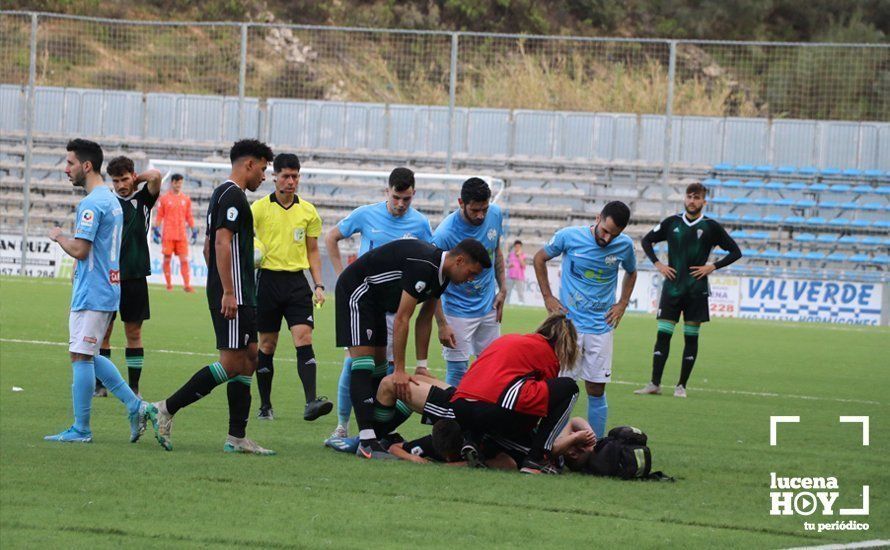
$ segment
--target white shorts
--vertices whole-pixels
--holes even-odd
[[[92,356],[97,355],[109,324],[115,312],[81,310],[79,311],[71,311],[69,315],[69,352]]]
[[[443,355],[446,361],[460,362],[469,360],[470,356],[478,356],[496,339],[500,336],[500,325],[497,321],[496,309],[481,317],[471,318],[446,316],[446,320],[453,330],[457,344],[456,348],[452,349],[443,346]]]
[[[609,383],[611,378],[613,346],[613,331],[602,334],[578,334],[579,354],[578,360],[570,372],[564,372],[564,376],[571,376],[588,382],[601,383]]]

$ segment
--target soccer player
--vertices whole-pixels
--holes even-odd
[[[275,451],[267,450],[245,436],[251,402],[250,384],[257,362],[256,298],[254,271],[254,234],[252,214],[244,189],[255,191],[264,180],[267,164],[273,160],[273,153],[267,145],[256,140],[247,139],[236,142],[230,150],[232,169],[229,180],[214,189],[209,201],[204,255],[208,268],[207,297],[219,352],[219,361],[202,368],[182,387],[165,400],[149,405],[148,412],[159,443],[168,451],[172,450],[172,420],[178,411],[207,395],[217,386],[226,382],[229,411],[229,431],[223,450],[227,452],[272,455]]]
[[[124,324],[127,343],[125,353],[130,388],[138,395],[140,378],[144,363],[144,350],[142,340],[142,323],[150,318],[149,297],[147,279],[151,272],[147,235],[149,228],[150,212],[158,198],[161,184],[161,173],[153,169],[137,175],[132,159],[120,155],[109,162],[106,171],[110,177],[123,213],[123,224],[120,248],[120,318]],[[111,358],[110,340],[114,324],[112,318],[100,348],[100,355]],[[97,378],[95,396],[106,396],[106,389]],[[145,182],[144,186],[137,191],[139,184]]]
[[[257,275],[257,327],[259,331],[257,378],[261,403],[258,415],[260,419],[273,420],[271,393],[274,372],[273,359],[277,346],[282,317],[286,321],[296,347],[297,371],[303,386],[305,400],[304,419],[311,421],[330,412],[334,405],[325,398],[316,397],[316,360],[312,345],[313,317],[313,303],[324,304],[325,298],[318,238],[322,231],[322,222],[314,206],[297,195],[300,176],[300,163],[297,155],[285,153],[276,156],[273,164],[275,191],[253,203],[251,207],[256,240],[264,251]],[[305,273],[308,268],[314,282],[314,290],[310,289]]]
[[[698,340],[701,323],[709,321],[709,288],[707,276],[717,269],[730,265],[742,256],[739,247],[718,222],[704,215],[703,210],[706,204],[707,189],[701,183],[692,183],[687,187],[684,202],[685,212],[666,218],[642,238],[642,249],[664,278],[657,316],[657,335],[653,356],[652,379],[646,386],[633,392],[637,394],[659,394],[662,375],[669,353],[671,337],[682,312],[683,313],[685,346],[683,351],[680,377],[674,391],[674,397],[687,397],[686,387],[698,353]],[[668,266],[661,262],[654,251],[653,244],[668,241]],[[729,253],[715,263],[706,263],[715,245]]]
[[[405,369],[405,359],[410,320],[419,302],[423,303],[415,323],[415,348],[418,361],[426,361],[433,318],[439,297],[450,282],[463,283],[478,275],[492,264],[483,244],[468,238],[447,252],[418,239],[400,239],[365,253],[342,272],[336,284],[336,328],[337,346],[346,347],[352,360],[351,367],[350,394],[359,429],[360,442],[356,455],[365,458],[390,458],[378,441],[373,425],[374,413],[375,381],[383,377],[387,370],[386,350],[388,341],[386,313],[395,313],[393,324],[393,349],[394,367],[393,380],[397,398],[408,399],[410,378]]]
[[[176,254],[180,261],[180,269],[183,280],[183,284],[185,292],[195,292],[190,284],[189,251],[189,244],[194,244],[197,239],[197,230],[192,214],[191,198],[182,191],[183,181],[183,176],[179,174],[172,174],[169,191],[160,198],[159,204],[153,230],[154,241],[162,243],[163,267],[167,291],[172,290],[171,275],[171,263],[172,255]],[[190,237],[186,238],[186,226],[190,231]]]
[[[370,250],[388,243],[396,239],[414,238],[430,242],[432,235],[429,219],[411,206],[415,193],[415,181],[414,174],[409,168],[399,167],[393,170],[388,178],[387,197],[385,201],[357,208],[328,232],[325,238],[326,247],[336,275],[340,275],[344,269],[338,242],[359,232],[361,238],[359,257]],[[331,435],[332,439],[348,437],[348,426],[351,410],[350,387],[351,361],[347,353],[338,385],[338,426]],[[392,316],[387,319],[388,333],[392,330]],[[392,360],[392,352],[388,351],[388,360]],[[419,372],[426,372],[423,367]]]
[[[123,213],[120,203],[102,180],[101,171],[103,152],[97,143],[82,139],[74,139],[67,144],[66,175],[75,187],[84,187],[88,194],[77,206],[74,236],[65,235],[60,227],[51,228],[49,235],[69,255],[77,260],[76,264],[69,318],[69,349],[73,375],[72,394],[74,417],[74,424],[63,432],[43,438],[50,441],[90,443],[92,439],[90,424],[91,403],[94,389],[94,380],[98,377],[107,389],[124,404],[129,414],[131,442],[136,442],[145,430],[147,406],[125,383],[116,366],[108,359],[98,354],[99,345],[120,302],[120,267],[119,260]]]
[[[480,443],[483,435],[500,436],[510,439],[527,437],[532,428],[538,427],[531,439],[529,451],[522,464],[523,473],[553,473],[547,468],[553,443],[565,425],[577,398],[578,386],[573,378],[559,376],[560,370],[574,365],[578,354],[578,335],[571,321],[563,314],[552,314],[540,325],[534,334],[510,334],[499,338],[486,348],[468,371],[452,397],[452,406],[456,419],[467,432],[467,443],[462,450],[465,458],[473,468],[480,463]]]
[[[439,337],[447,339],[453,334],[454,347],[443,346],[443,354],[446,361],[446,382],[452,386],[457,386],[467,370],[470,356],[478,356],[489,344],[500,336],[500,327],[506,295],[505,264],[500,242],[503,231],[501,210],[498,205],[490,204],[491,191],[487,183],[479,178],[470,178],[463,183],[458,203],[459,208],[444,219],[434,232],[432,243],[446,251],[465,238],[474,238],[485,245],[494,266],[485,270],[478,278],[460,285],[449,285],[442,297],[442,307],[444,315],[438,313]]]
[[[584,380],[588,399],[588,419],[598,437],[604,437],[608,410],[604,386],[611,380],[613,340],[613,330],[617,328],[627,308],[636,280],[636,261],[631,238],[622,233],[629,221],[630,209],[618,200],[605,205],[592,226],[574,226],[561,229],[534,257],[534,268],[546,308],[550,313],[567,312],[578,330],[581,350],[577,365],[570,369],[572,374]],[[561,279],[560,300],[553,296],[545,263],[560,254],[563,258]],[[619,265],[625,272],[619,301],[615,302]]]

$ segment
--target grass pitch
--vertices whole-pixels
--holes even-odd
[[[219,390],[176,416],[174,434],[175,452],[165,453],[148,433],[137,445],[127,443],[128,427],[123,407],[114,397],[93,401],[93,445],[59,445],[41,438],[71,424],[70,371],[66,346],[69,285],[63,282],[2,278],[0,288],[0,547],[235,546],[276,547],[586,547],[618,541],[636,547],[679,545],[695,547],[786,547],[890,538],[887,428],[890,334],[886,328],[861,328],[719,319],[703,327],[699,357],[686,400],[631,394],[648,379],[656,323],[651,316],[627,315],[615,336],[614,382],[608,387],[609,425],[634,424],[649,433],[655,468],[677,477],[677,483],[639,483],[572,475],[536,477],[431,465],[363,461],[325,449],[321,444],[336,423],[334,414],[312,423],[302,421],[302,397],[293,350],[284,334],[276,357],[275,422],[250,421],[248,434],[279,453],[277,457],[231,456],[221,452],[228,424],[225,391]],[[216,355],[204,296],[151,288],[152,318],[144,327],[146,358],[141,390],[149,401],[164,398]],[[783,476],[836,476],[841,490],[833,516],[770,517],[770,472]],[[319,391],[334,399],[343,352],[333,346],[333,303],[318,312],[315,348],[319,363]],[[504,332],[531,332],[543,315],[542,309],[510,308],[505,314]],[[868,531],[807,532],[802,523],[852,520],[871,525]],[[870,485],[870,516],[838,517],[837,508],[859,508],[861,485]],[[666,388],[678,377],[683,336],[677,332],[665,376]],[[840,415],[870,416],[871,445],[862,447],[860,425],[838,423]],[[780,425],[777,447],[769,446],[769,416],[798,415],[801,423]],[[113,360],[124,371],[122,324],[116,325]],[[415,415],[402,430],[407,437],[425,433]],[[434,344],[430,364],[441,376],[444,364]],[[581,396],[575,414],[586,417],[586,400]]]

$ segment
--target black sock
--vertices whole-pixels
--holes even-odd
[[[111,348],[100,348],[99,352],[101,356],[110,359],[111,355]],[[95,380],[95,389],[98,390],[105,387],[98,377]]]
[[[126,361],[128,369],[128,379],[130,388],[135,392],[138,392],[139,385],[144,359],[144,348],[126,348],[125,353]]]
[[[658,332],[653,354],[652,383],[656,385],[660,385],[665,365],[669,355],[671,338],[673,334],[660,331]]]
[[[174,415],[177,411],[197,401],[207,395],[218,385],[226,381],[227,376],[220,363],[216,363],[204,367],[195,373],[192,378],[166,400],[166,407],[170,415]]]
[[[692,335],[688,334],[684,336],[685,340],[680,378],[678,384],[683,386],[685,388],[694,366],[698,351],[698,334]]]
[[[316,376],[317,366],[312,344],[308,345],[296,347],[296,352],[298,364],[298,374],[303,386],[305,400],[307,404],[316,399]]]
[[[262,351],[258,351],[258,361],[256,373],[259,394],[261,401],[261,409],[269,409],[272,407],[271,400],[271,390],[274,373],[273,360],[274,354],[266,354]]]
[[[238,438],[244,438],[246,434],[246,428],[250,412],[251,400],[251,393],[250,389],[251,377],[243,375],[239,375],[231,379],[227,385],[227,393],[229,409],[229,435]]]
[[[361,369],[357,370],[352,370],[350,384],[350,395],[358,426],[360,430],[373,430],[374,408],[374,400],[372,380],[372,372],[368,370]]]

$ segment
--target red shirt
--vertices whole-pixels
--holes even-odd
[[[183,193],[176,194],[171,190],[160,196],[156,217],[156,225],[162,225],[162,241],[187,241],[186,226],[194,229],[195,223],[192,214],[192,206],[190,198]]]
[[[492,342],[476,360],[464,376],[451,401],[463,398],[501,405],[517,412],[542,417],[547,413],[549,390],[545,382],[558,376],[560,368],[559,362],[549,342],[540,334],[509,334],[501,337]]]

